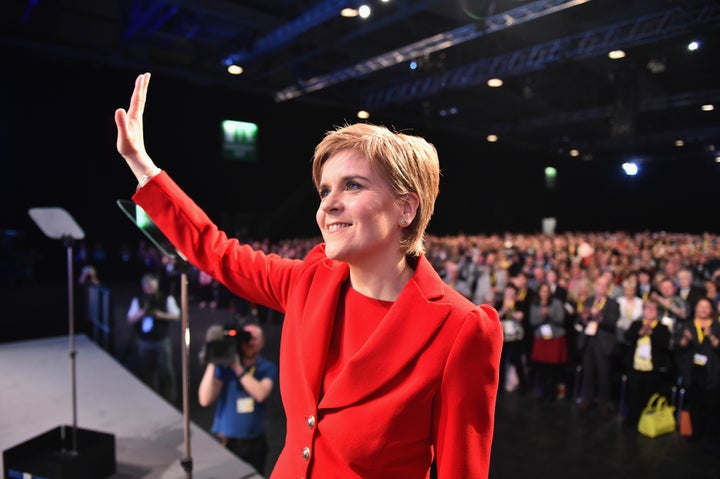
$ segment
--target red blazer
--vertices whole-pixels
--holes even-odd
[[[417,479],[429,477],[429,469],[435,453],[439,479],[487,478],[489,469],[502,338],[502,330],[495,310],[487,306],[475,306],[443,282],[425,257],[420,257],[414,274],[373,334],[323,395],[319,394],[341,286],[349,277],[348,264],[326,258],[323,244],[314,248],[303,260],[291,260],[253,250],[220,231],[163,171],[133,196],[189,262],[218,280],[239,296],[285,313],[281,338],[279,371],[280,389],[287,420],[286,443],[272,473],[272,478],[328,478]]]

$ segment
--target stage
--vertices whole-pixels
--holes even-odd
[[[194,423],[190,424],[190,456],[194,464],[189,477],[179,461],[184,454],[183,414],[164,400],[84,335],[77,335],[75,339],[76,359],[77,427],[115,435],[117,471],[111,479],[150,478],[176,479],[184,477],[199,479],[262,479],[253,468],[226,450],[209,434]],[[68,336],[0,344],[0,376],[2,380],[0,395],[0,451],[4,451],[61,425],[72,425],[72,386]],[[0,456],[0,471],[5,468]]]

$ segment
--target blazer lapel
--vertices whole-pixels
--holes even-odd
[[[432,302],[428,299],[443,296],[443,281],[433,272],[427,260],[421,258],[415,274],[405,287],[385,317],[360,350],[347,364],[326,392],[319,405],[322,408],[335,408],[355,403],[374,393],[399,374],[413,361],[435,334],[451,311],[451,306],[447,303]]]
[[[325,363],[333,328],[341,286],[349,278],[349,270],[346,264],[328,261],[318,269],[315,286],[309,290],[299,329],[298,337],[299,341],[294,350],[299,357],[294,358],[298,364],[302,364],[306,383],[314,399],[314,405],[318,402],[321,383],[325,367]]]

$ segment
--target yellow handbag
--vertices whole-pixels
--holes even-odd
[[[654,393],[650,398],[640,417],[638,425],[638,431],[645,436],[652,438],[675,431],[676,427],[676,422],[674,413],[675,407],[668,404],[666,397],[658,393]]]

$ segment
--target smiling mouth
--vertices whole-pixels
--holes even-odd
[[[347,228],[347,227],[351,226],[350,224],[346,223],[336,223],[328,226],[327,229],[330,233],[331,232],[341,229]]]

